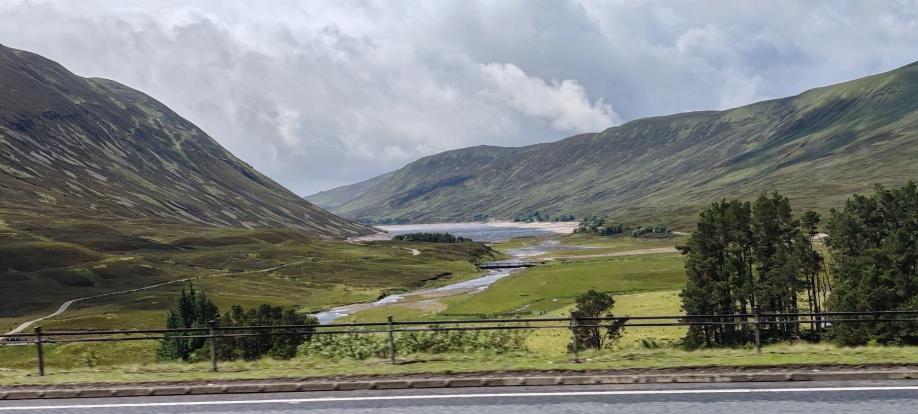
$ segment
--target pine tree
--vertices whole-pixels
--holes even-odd
[[[678,247],[685,257],[685,265],[688,282],[681,294],[683,309],[688,315],[728,315],[710,322],[728,322],[733,320],[729,315],[750,313],[755,306],[766,312],[785,313],[798,313],[798,297],[801,290],[806,290],[811,297],[818,297],[820,290],[815,278],[821,268],[822,258],[812,247],[811,236],[801,232],[801,221],[794,219],[789,200],[777,193],[761,195],[753,205],[735,200],[714,203],[700,214],[696,229],[685,244]],[[753,335],[749,327],[726,324],[691,325],[684,342],[687,348],[706,346],[733,346],[747,343]],[[769,324],[769,337],[776,339],[788,339],[799,334],[796,324]],[[819,215],[808,211],[805,215],[808,232],[815,234]],[[809,302],[811,306],[819,303],[817,299]]]
[[[855,195],[847,201],[843,210],[832,210],[828,225],[828,245],[833,256],[833,289],[828,302],[832,311],[890,311],[918,309],[918,189],[913,181],[901,188],[889,190],[877,184],[873,196]],[[832,326],[837,339],[841,344],[858,345],[873,340],[883,343],[918,344],[918,326],[909,322],[897,322],[895,317],[888,317],[889,322],[848,324]],[[864,319],[875,319],[871,316]]]
[[[174,306],[169,310],[165,323],[167,329],[198,328],[205,328],[209,326],[210,321],[215,320],[219,314],[218,307],[202,292],[198,295],[189,281],[188,290],[183,289]],[[166,333],[157,352],[157,359],[162,360],[187,360],[195,350],[201,349],[206,343],[206,338],[179,338],[183,336],[198,336],[205,335],[207,331],[190,331]]]

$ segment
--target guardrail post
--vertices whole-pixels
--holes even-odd
[[[760,308],[757,306],[753,306],[752,310],[754,314],[754,318],[755,324],[754,323],[755,335],[755,343],[758,353],[761,354],[761,341],[760,334],[761,336],[760,321]]]
[[[574,354],[575,358],[574,359],[575,363],[579,363],[579,346],[577,332],[576,328],[578,324],[576,317],[577,311],[571,311],[571,322],[570,322],[572,337],[572,350]]]
[[[45,374],[43,353],[42,344],[42,326],[38,326],[34,328],[35,334],[35,341],[37,349],[37,355],[38,359],[39,371],[40,376],[44,376]]]
[[[388,336],[389,352],[390,362],[393,366],[396,364],[395,353],[394,336],[393,327],[393,319],[392,315],[388,315]]]
[[[212,369],[215,373],[218,369],[217,365],[216,350],[216,342],[215,329],[216,321],[212,319],[209,323],[210,349],[210,354]]]

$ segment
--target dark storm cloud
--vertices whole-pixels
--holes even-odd
[[[524,1],[385,1],[285,2],[148,0],[22,1],[0,2],[0,43],[36,52],[59,62],[81,75],[111,78],[151,94],[203,128],[228,149],[301,195],[368,178],[435,152],[477,144],[518,145],[553,140],[582,131],[597,131],[630,119],[689,110],[723,109],[888,70],[918,59],[918,8],[914,1],[873,2],[597,1],[528,2]]]

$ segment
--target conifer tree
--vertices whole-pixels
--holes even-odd
[[[205,328],[209,326],[210,321],[215,320],[219,313],[216,306],[203,292],[197,293],[189,281],[188,290],[183,289],[172,309],[169,310],[165,323],[167,329],[198,328]],[[166,333],[157,352],[157,359],[162,360],[188,360],[194,351],[202,348],[206,344],[207,338],[181,338],[185,336],[197,336],[206,335],[206,330],[196,331],[174,332]]]

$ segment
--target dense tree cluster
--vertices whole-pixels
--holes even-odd
[[[696,229],[685,244],[678,247],[686,257],[685,264],[688,282],[681,295],[685,312],[690,315],[726,315],[751,313],[753,307],[759,307],[763,313],[792,313],[798,311],[801,300],[810,311],[819,312],[824,307],[828,281],[821,276],[824,262],[820,254],[814,250],[812,242],[820,216],[813,212],[806,212],[800,219],[793,217],[789,199],[774,192],[770,195],[763,194],[752,204],[735,200],[714,203],[702,212]],[[752,332],[748,326],[720,325],[696,326],[690,328],[685,341],[686,347],[725,345],[729,346],[743,344],[751,339]],[[767,324],[765,337],[777,339],[788,339],[799,336],[798,324]]]
[[[601,217],[593,216],[585,216],[579,227],[573,232],[578,233],[593,233],[600,236],[609,236],[623,233],[623,226],[621,223],[617,224],[607,223],[605,216]]]
[[[755,305],[764,313],[793,313],[805,310],[815,313],[824,311],[841,312],[911,311],[918,309],[918,186],[911,181],[906,187],[890,190],[878,185],[872,196],[854,195],[841,210],[832,209],[827,225],[826,246],[833,259],[828,270],[822,257],[813,247],[813,241],[823,236],[818,233],[819,215],[811,210],[796,219],[792,214],[789,200],[779,194],[763,195],[752,205],[734,200],[715,203],[701,213],[696,230],[680,249],[686,257],[686,271],[689,280],[681,295],[685,312],[690,315],[725,315],[749,313]],[[918,344],[918,324],[905,320],[913,316],[887,315],[849,315],[845,319],[864,319],[866,322],[822,324],[818,318],[809,323],[811,333],[824,333],[844,345],[861,345],[873,341],[885,344]],[[687,347],[727,345],[739,345],[751,339],[749,327],[737,328],[731,325],[695,326],[690,329],[684,342]],[[785,340],[802,336],[798,324],[764,324],[765,339]]]
[[[827,226],[829,235],[828,246],[833,258],[833,289],[829,304],[832,310],[851,312],[918,310],[918,196],[915,183],[911,182],[903,188],[890,190],[877,186],[872,196],[853,195],[842,210],[832,210]],[[918,344],[918,330],[914,323],[885,321],[878,323],[837,324],[833,330],[839,343],[857,345],[873,340],[881,343]],[[875,319],[875,316],[864,316],[863,319]]]
[[[298,346],[310,340],[314,327],[299,327],[301,328],[261,329],[252,329],[233,331],[237,333],[254,334],[254,336],[234,337],[221,338],[217,343],[217,354],[220,359],[227,360],[253,360],[265,356],[288,359],[296,355]],[[318,324],[318,319],[305,314],[297,313],[294,309],[262,303],[257,309],[244,309],[239,305],[234,306],[220,318],[219,325],[225,327],[270,326],[309,325]]]
[[[653,233],[671,233],[672,231],[667,229],[665,225],[659,225],[651,227],[649,226],[647,227],[637,226],[632,232],[632,237],[635,238],[640,236],[644,234]]]
[[[567,215],[556,216],[553,220],[555,222],[559,222],[574,221],[576,220],[575,216],[571,214],[567,214]]]
[[[531,211],[524,214],[514,217],[513,222],[541,222],[550,220],[550,215],[546,214],[543,214],[538,211]]]
[[[218,307],[202,292],[197,292],[189,282],[188,290],[183,289],[175,304],[168,312],[165,325],[165,329],[200,328],[207,328],[210,322],[218,316]],[[170,360],[188,360],[195,351],[203,347],[206,342],[206,338],[178,338],[182,336],[198,336],[207,334],[206,330],[200,331],[174,332],[166,333],[157,351],[157,359],[165,361]]]
[[[187,290],[182,291],[173,308],[169,310],[166,320],[166,329],[203,328],[199,331],[173,332],[166,333],[157,350],[157,359],[162,361],[175,360],[193,360],[197,351],[205,347],[207,342],[208,329],[212,322],[214,326],[231,327],[299,325],[318,324],[317,318],[297,313],[293,309],[265,304],[256,309],[245,310],[239,306],[233,306],[231,311],[220,317],[218,307],[202,292],[197,292],[190,283]],[[265,355],[277,358],[291,358],[296,355],[297,346],[310,339],[309,333],[315,330],[311,327],[293,329],[279,329],[271,330],[257,329],[241,330],[236,332],[255,336],[235,337],[221,337],[216,343],[217,357],[224,360],[234,360],[238,359],[253,360]],[[194,338],[183,338],[183,336],[202,336]]]
[[[403,234],[394,236],[393,240],[406,241],[441,243],[463,243],[472,242],[472,239],[459,236],[458,237],[448,233],[411,233],[407,234]]]

